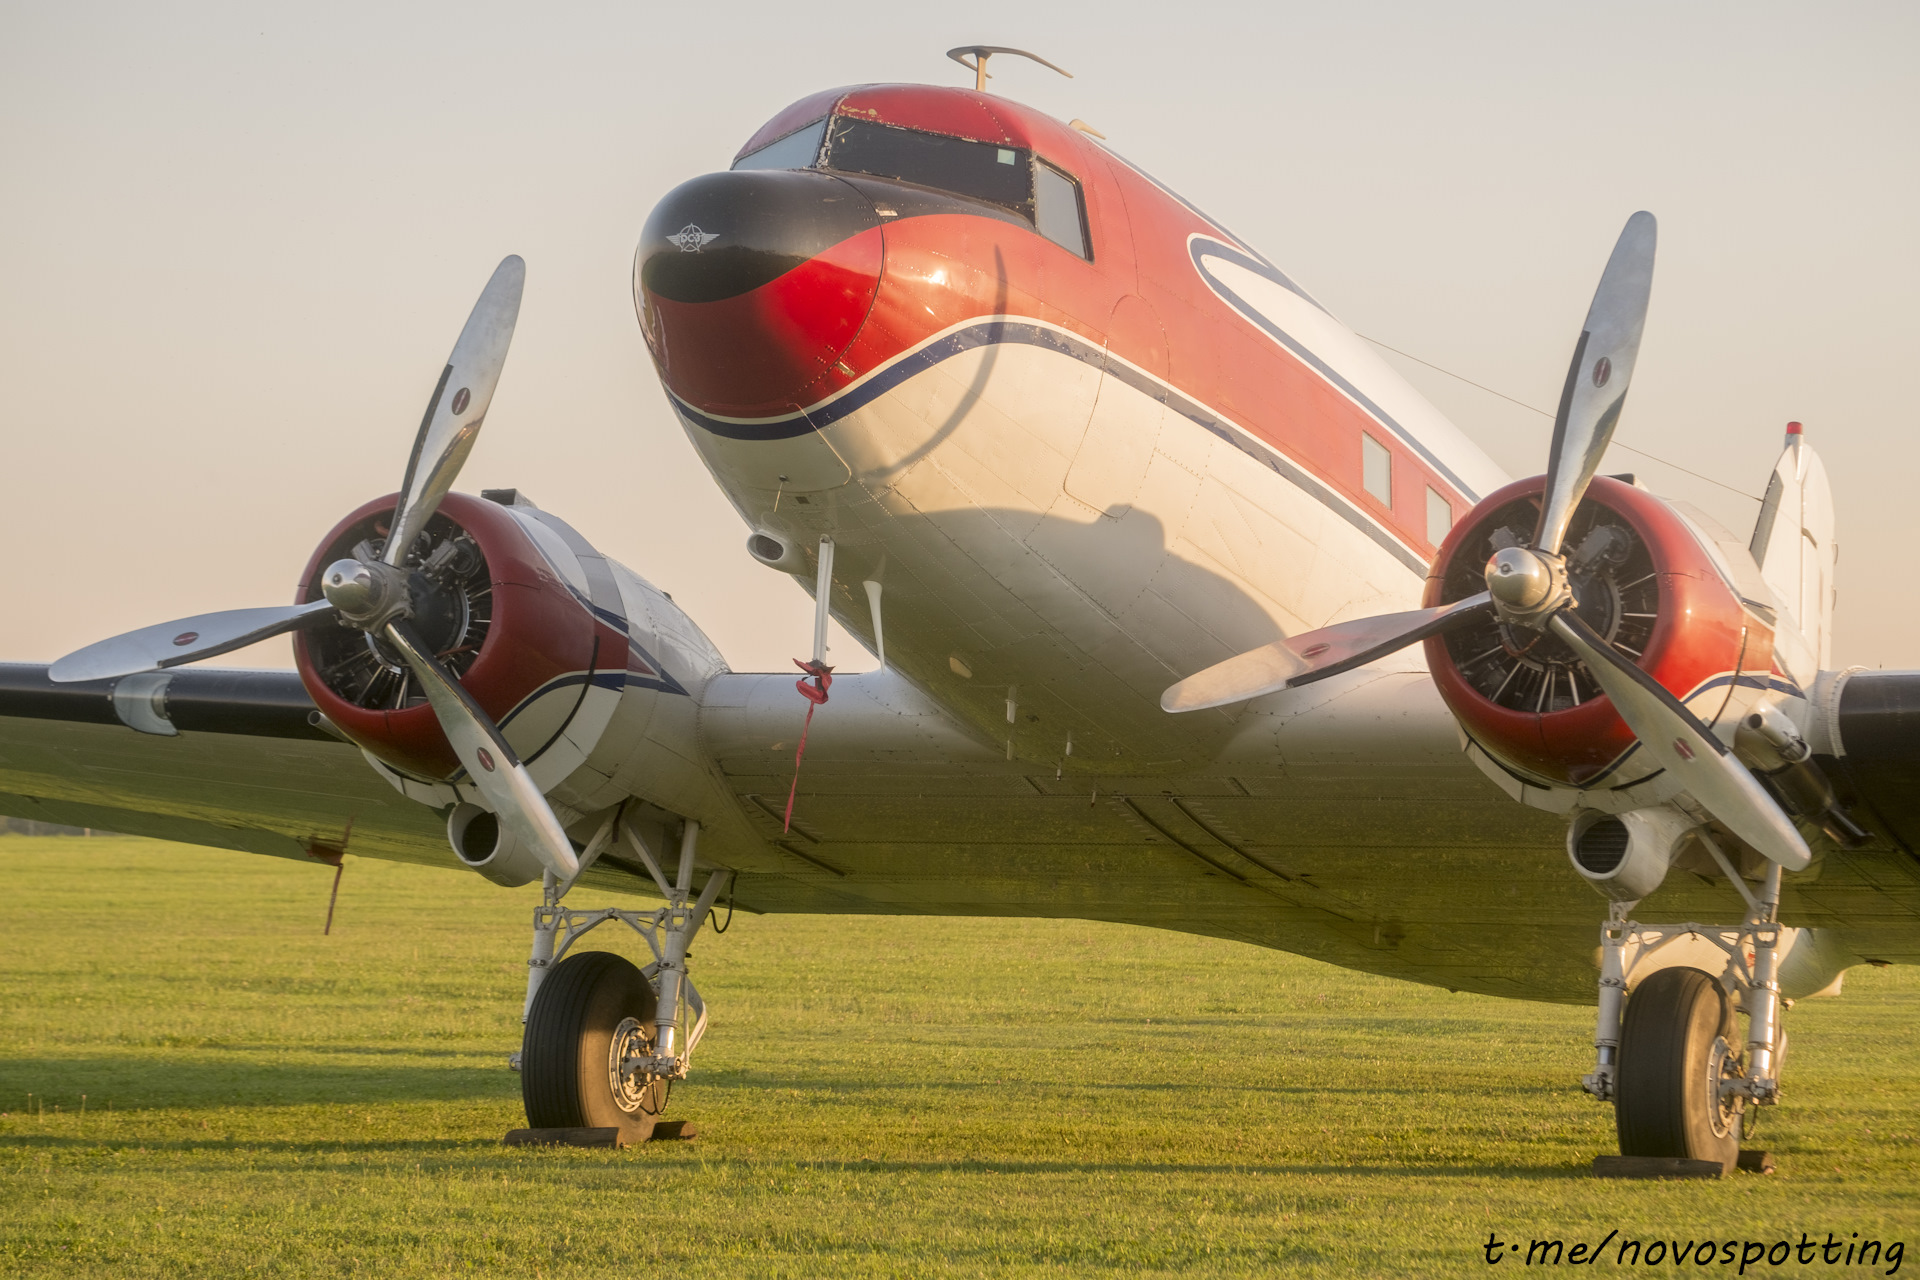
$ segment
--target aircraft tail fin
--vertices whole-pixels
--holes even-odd
[[[1803,635],[1821,670],[1831,667],[1831,625],[1835,595],[1834,578],[1838,549],[1834,541],[1834,510],[1827,472],[1817,453],[1804,440],[1799,423],[1789,423],[1786,446],[1772,473],[1749,548],[1776,600]]]

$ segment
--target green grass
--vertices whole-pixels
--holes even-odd
[[[142,840],[0,838],[0,1111],[0,1272],[12,1275],[605,1275],[881,1276],[1487,1274],[1485,1239],[1641,1237],[1920,1239],[1920,1064],[1914,1057],[1920,975],[1856,969],[1844,997],[1795,1009],[1787,1104],[1766,1115],[1755,1144],[1777,1152],[1780,1173],[1704,1183],[1614,1183],[1585,1172],[1612,1141],[1611,1113],[1580,1093],[1591,1014],[1404,985],[1229,943],[1079,922],[739,917],[724,937],[701,937],[693,962],[715,1024],[671,1110],[702,1128],[699,1140],[620,1151],[503,1149],[501,1134],[524,1122],[505,1056],[518,1040],[530,891],[506,893],[472,876],[350,859],[333,937],[321,937],[328,869]],[[1792,1273],[1884,1274],[1815,1265]]]

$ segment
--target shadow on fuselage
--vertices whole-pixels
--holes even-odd
[[[1073,519],[1056,506],[1050,513],[971,507],[929,512],[888,512],[860,543],[843,543],[836,559],[836,615],[871,645],[873,618],[858,584],[870,576],[882,582],[887,660],[989,739],[1012,742],[1015,758],[1054,763],[1066,760],[1069,733],[1076,771],[1125,773],[1197,767],[1215,758],[1231,736],[1240,708],[1176,716],[1160,710],[1161,691],[1190,673],[1282,635],[1268,608],[1228,577],[1169,546],[1161,519],[1136,507],[1118,518],[1090,513]]]

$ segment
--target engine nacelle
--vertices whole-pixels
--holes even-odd
[[[604,587],[614,598],[603,602],[580,557],[562,536],[527,511],[456,493],[448,495],[407,557],[414,625],[532,769],[545,760],[547,777],[571,771],[593,747],[619,700],[630,653],[627,636],[599,614],[609,603],[619,609],[610,575]],[[313,628],[298,635],[295,662],[317,709],[366,752],[405,777],[433,783],[454,779],[460,766],[416,681],[397,657],[365,632],[344,626]],[[342,521],[317,548],[302,582],[302,601],[320,598],[320,574],[338,558],[378,559],[396,503],[391,496],[365,504]]]
[[[1615,478],[1595,477],[1564,541],[1579,614],[1595,631],[1696,711],[1703,721],[1727,728],[1773,685],[1773,622],[1743,605],[1741,595],[1701,534],[1669,504]],[[1556,636],[1506,625],[1490,614],[1476,623],[1424,641],[1435,685],[1469,737],[1494,760],[1534,785],[1591,791],[1628,788],[1658,770],[1650,760],[1636,759],[1634,736],[1577,657]],[[1546,478],[1535,477],[1506,486],[1481,502],[1445,539],[1427,583],[1426,605],[1450,603],[1485,591],[1484,566],[1496,550],[1532,538]],[[1621,809],[1659,798],[1621,795]]]

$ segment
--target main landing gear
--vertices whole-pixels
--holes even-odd
[[[691,892],[699,827],[694,821],[685,824],[676,879],[670,885],[650,849],[630,822],[610,820],[587,851],[596,856],[614,837],[615,826],[648,868],[667,903],[647,912],[612,909],[577,911],[558,904],[568,887],[547,876],[544,901],[534,914],[522,1051],[515,1056],[529,1125],[535,1130],[613,1129],[615,1146],[648,1141],[661,1119],[674,1081],[685,1078],[692,1054],[707,1028],[707,1008],[685,971],[689,948],[731,872],[715,871],[695,901]],[[612,952],[569,952],[578,939],[603,923],[618,920],[646,940],[654,960],[643,968]]]
[[[1716,847],[1707,845],[1749,905],[1744,922],[1737,928],[1693,924],[1650,926],[1627,919],[1633,903],[1615,903],[1602,932],[1600,996],[1595,1039],[1598,1063],[1582,1083],[1597,1099],[1614,1102],[1621,1155],[1711,1161],[1730,1173],[1738,1163],[1747,1108],[1776,1103],[1786,1038],[1779,1021],[1783,1003],[1777,975],[1782,930],[1777,922],[1782,870],[1771,863],[1758,896],[1751,892]],[[1703,943],[1727,958],[1721,974],[1663,960],[1662,951]],[[1748,1015],[1745,1039],[1738,1035],[1735,1012]],[[1635,970],[1650,971],[1627,995]]]

